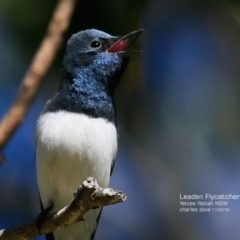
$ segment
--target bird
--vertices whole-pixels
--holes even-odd
[[[37,179],[42,212],[54,213],[69,204],[73,197],[74,192],[83,180],[90,176],[95,178],[101,187],[107,187],[114,167],[118,144],[118,134],[116,126],[116,110],[113,97],[115,89],[119,82],[131,56],[128,48],[143,30],[134,31],[122,37],[117,37],[96,29],[89,29],[73,34],[68,41],[60,72],[60,85],[56,94],[45,105],[36,123],[35,131]],[[93,240],[101,213],[101,209],[94,209],[84,214],[84,220],[67,228],[55,231],[46,235],[46,240]]]

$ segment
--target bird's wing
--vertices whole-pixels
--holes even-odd
[[[110,176],[111,176],[115,166],[115,159],[113,159],[110,172]]]

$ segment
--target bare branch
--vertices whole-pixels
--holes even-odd
[[[97,208],[122,202],[126,200],[126,195],[121,192],[115,190],[110,188],[100,188],[95,178],[90,177],[84,180],[75,193],[73,201],[69,205],[57,212],[53,214],[46,216],[43,220],[41,226],[41,233],[44,234],[58,230],[69,226],[80,221],[85,213],[91,209]],[[36,220],[31,222],[23,225],[12,229],[4,230],[0,230],[0,240],[25,240],[39,236],[38,231],[36,227]]]
[[[76,0],[59,0],[58,4],[56,7],[51,20],[49,24],[47,32],[38,50],[35,55],[31,64],[24,78],[20,87],[19,92],[13,104],[10,108],[8,112],[3,118],[0,124],[0,151],[5,146],[24,119],[25,116],[42,82],[42,80],[52,63],[57,51],[61,45],[63,34],[69,26],[70,18],[72,14],[75,4]]]

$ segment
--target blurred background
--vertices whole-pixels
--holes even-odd
[[[126,202],[105,208],[97,232],[96,239],[131,240],[160,239],[175,240],[240,239],[240,200],[228,201],[229,212],[180,213],[179,194],[240,194],[240,7],[240,1],[194,0],[114,0],[101,0],[95,1],[79,0],[63,45],[25,121],[4,150],[5,161],[0,167],[0,229],[18,225],[35,218],[40,211],[36,178],[34,144],[34,128],[36,120],[46,101],[52,97],[58,88],[59,73],[67,39],[77,31],[90,28],[96,28],[114,35],[122,35],[143,27],[144,32],[134,47],[146,51],[145,56],[131,62],[115,94],[118,115],[117,117],[120,135],[117,162],[110,185],[126,193],[128,197]],[[24,0],[20,1],[8,0],[0,0],[0,116],[2,117],[12,103],[22,79],[43,36],[57,0]]]

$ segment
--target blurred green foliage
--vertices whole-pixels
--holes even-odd
[[[110,33],[114,35],[123,34],[136,28],[138,28],[139,16],[142,8],[143,0],[117,0],[113,1],[107,0],[97,1],[79,0],[76,5],[76,6],[69,30],[68,30],[66,38],[67,38],[74,32],[89,28],[96,28]],[[50,19],[55,6],[58,1],[54,0],[24,0],[20,1],[8,0],[1,0],[0,3],[1,14],[4,14],[9,20],[13,31],[18,38],[31,49],[36,47],[44,35],[48,23]]]
[[[33,1],[29,0],[16,1],[10,0],[1,0],[0,3],[1,14],[4,14],[8,21],[11,27],[11,29],[18,39],[24,44],[26,44],[31,50],[31,47],[35,48],[40,40],[43,36],[46,30],[47,24],[52,14],[56,1],[49,0],[37,0]]]

